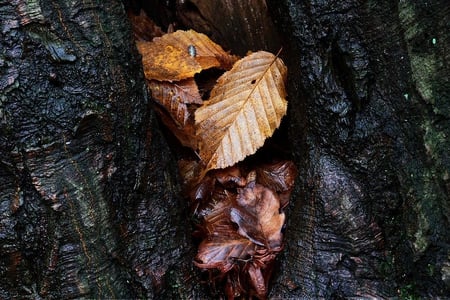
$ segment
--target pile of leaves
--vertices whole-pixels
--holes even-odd
[[[195,235],[201,240],[194,263],[200,268],[210,270],[212,278],[224,285],[226,294],[229,300],[239,296],[255,296],[261,299],[265,299],[269,279],[272,272],[275,255],[283,249],[282,229],[285,221],[283,209],[287,205],[296,174],[296,169],[291,161],[280,161],[279,162],[258,166],[248,172],[248,166],[244,164],[210,172],[190,194],[190,199],[195,205],[194,215],[202,220]]]
[[[271,53],[263,51],[252,53],[241,59],[225,51],[205,35],[191,30],[165,34],[143,15],[132,18],[138,50],[141,54],[145,76],[155,104],[155,108],[163,122],[182,144],[192,150],[199,159],[193,160],[181,160],[179,166],[194,217],[198,220],[194,236],[199,239],[199,248],[194,263],[197,267],[210,273],[211,283],[225,287],[226,296],[231,299],[238,296],[255,296],[261,299],[266,297],[268,283],[276,255],[283,247],[282,230],[285,220],[283,209],[288,203],[296,172],[295,166],[289,161],[275,161],[260,165],[246,163],[245,158],[255,153],[279,126],[287,108],[285,85],[287,69],[281,59]],[[218,71],[223,73],[217,78]]]

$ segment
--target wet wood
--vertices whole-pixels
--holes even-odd
[[[152,18],[159,13],[161,26],[165,31],[169,22],[191,27],[209,34],[235,53],[263,49],[275,52],[283,45],[282,57],[290,71],[288,84],[289,118],[281,125],[282,149],[289,152],[300,172],[287,212],[286,245],[268,293],[272,298],[436,297],[448,295],[450,274],[448,258],[449,168],[449,106],[447,86],[449,33],[442,20],[448,19],[449,11],[445,1],[421,2],[364,2],[312,1],[269,1],[267,10],[261,1],[236,2],[235,6],[218,1],[210,7],[203,1],[179,1],[168,7],[162,1],[148,1],[142,6],[154,7]],[[0,59],[0,233],[0,298],[46,297],[51,298],[213,298],[200,273],[191,263],[197,252],[191,239],[186,203],[179,195],[180,187],[173,156],[148,103],[142,71],[126,15],[120,1],[104,3],[52,1],[0,1],[1,50]]]

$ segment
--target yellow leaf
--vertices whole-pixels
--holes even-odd
[[[183,79],[192,78],[195,74],[207,69],[215,67],[223,69],[229,69],[237,58],[231,55],[226,52],[218,45],[213,42],[205,35],[192,30],[185,31],[179,30],[178,31],[155,38],[150,42],[137,41],[137,47],[143,58],[143,64],[145,76],[148,80],[169,81],[178,81]]]
[[[210,100],[205,102],[195,113],[195,120],[199,145],[199,154],[207,170],[218,168],[223,168],[233,165],[247,156],[255,153],[257,149],[263,145],[266,138],[271,136],[280,123],[287,110],[286,92],[284,84],[287,74],[287,69],[282,60],[269,52],[259,51],[248,56],[236,62],[232,69],[221,76],[211,92]]]

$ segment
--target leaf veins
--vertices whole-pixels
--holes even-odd
[[[206,170],[231,166],[252,154],[263,145],[266,138],[271,136],[276,128],[280,125],[281,119],[285,114],[287,108],[286,93],[284,84],[287,74],[287,69],[281,60],[271,53],[260,51],[248,56],[236,62],[232,69],[221,76],[211,92],[210,100],[205,102],[195,113],[195,120],[199,142],[199,154],[206,166]]]

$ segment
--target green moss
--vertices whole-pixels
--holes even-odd
[[[418,220],[418,227],[414,235],[415,239],[414,243],[413,244],[416,251],[417,252],[421,253],[425,252],[425,251],[428,246],[428,235],[427,233],[429,229],[429,224],[427,216],[423,213],[422,214],[423,210],[419,208],[418,211],[419,211]],[[420,207],[420,202],[419,205]]]
[[[413,22],[416,17],[414,8],[406,1],[404,2],[400,2],[399,5],[399,17],[402,22],[402,23],[410,25],[408,26],[403,26],[406,27],[404,32],[406,40],[407,39],[411,39],[416,35],[419,30],[420,32],[420,27],[417,23],[413,24],[409,24]]]
[[[445,86],[446,82],[445,56],[444,45],[448,35],[447,30],[439,18],[430,18],[430,14],[440,15],[441,11],[432,7],[419,2],[401,1],[398,5],[398,15],[403,30],[410,63],[412,77],[418,94],[412,94],[408,97],[421,111],[423,137],[422,144],[429,159],[422,162],[411,161],[408,167],[410,176],[409,181],[410,190],[406,192],[408,199],[407,207],[415,211],[414,218],[408,220],[407,233],[413,240],[416,258],[426,251],[432,240],[448,234],[444,224],[445,216],[448,212],[447,196],[442,188],[443,183],[449,178],[448,172],[450,165],[448,151],[450,144],[448,137],[449,129],[447,123],[450,107]],[[421,146],[420,142],[416,145]]]
[[[410,57],[412,72],[413,70],[413,78],[416,84],[417,89],[424,100],[431,104],[435,104],[433,93],[433,77],[436,72],[436,68],[435,66],[436,62],[433,55],[424,56],[418,55],[411,55]]]
[[[415,291],[415,286],[412,284],[408,284],[401,287],[400,286],[399,293],[399,298],[402,300],[419,300],[420,298]]]
[[[389,250],[386,254],[385,259],[384,261],[380,263],[378,271],[386,278],[389,278],[394,272],[394,256],[390,252]]]
[[[444,153],[447,153],[448,149],[448,137],[445,132],[438,130],[430,121],[426,121],[422,127],[425,131],[424,138],[424,144],[428,154],[435,162],[438,165],[442,165],[443,162],[441,158],[442,158]]]

